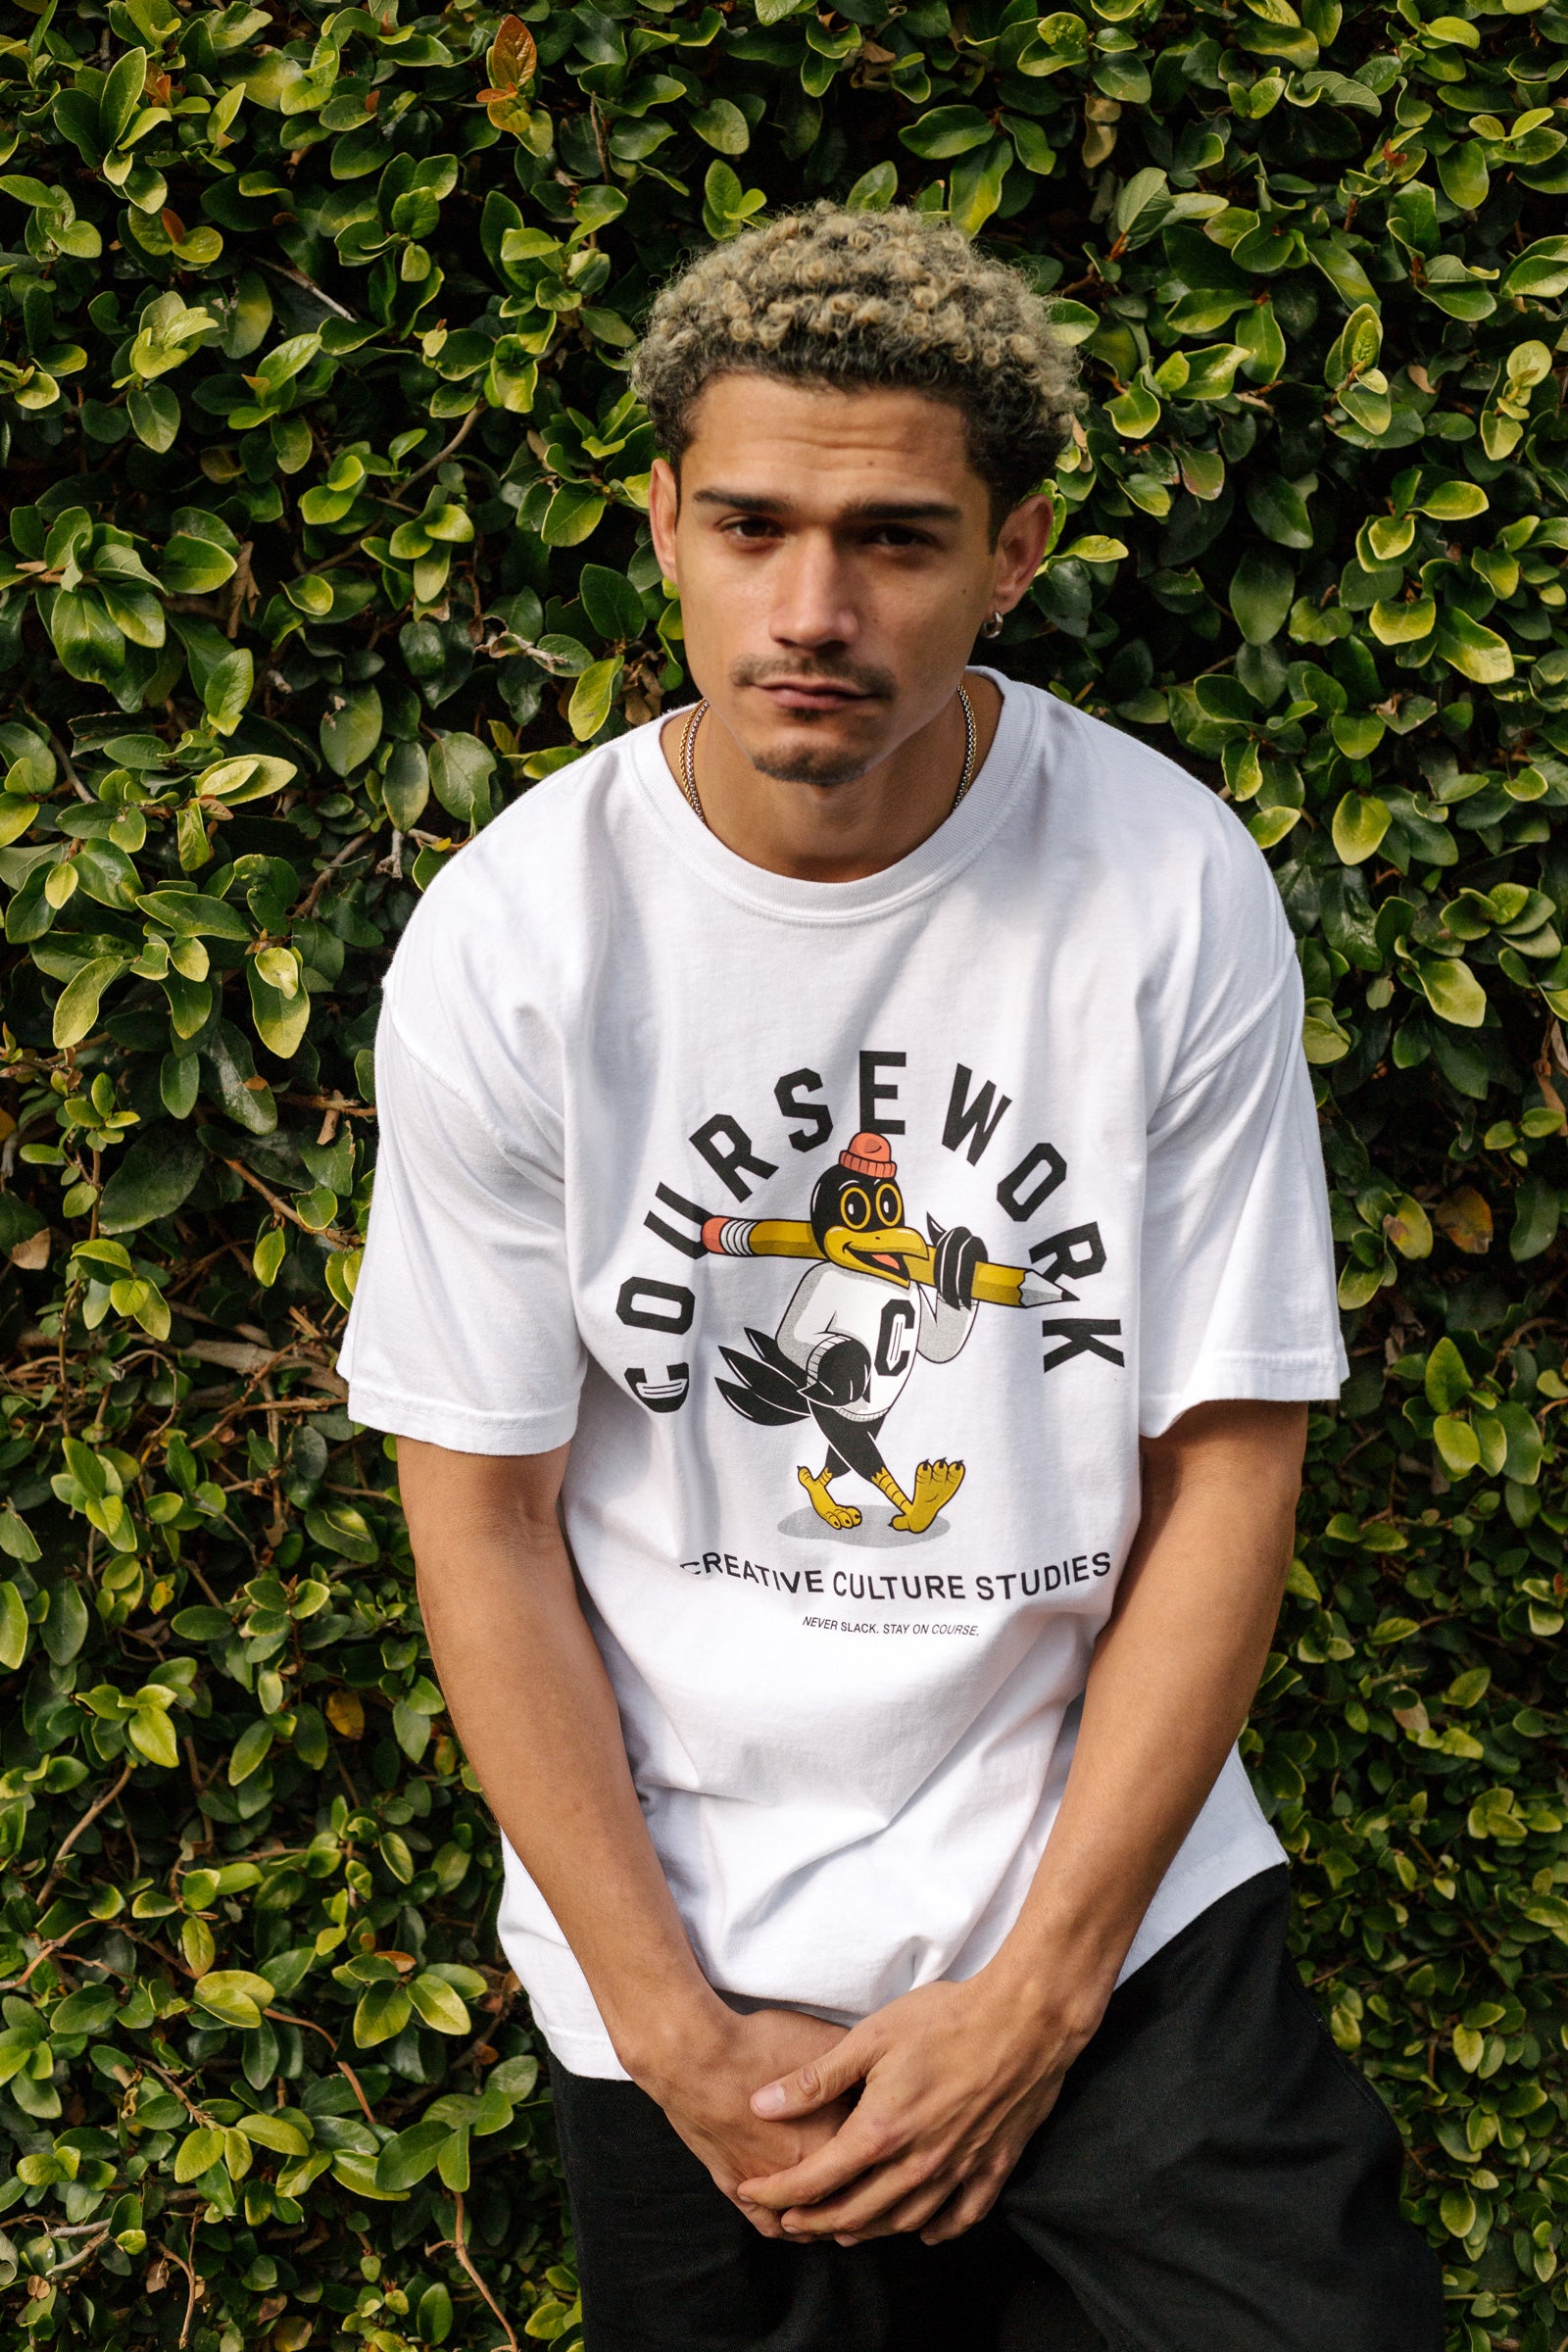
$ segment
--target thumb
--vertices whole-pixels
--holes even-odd
[[[772,2120],[804,2116],[833,2102],[863,2079],[872,2058],[870,2047],[852,2032],[823,2053],[792,2073],[760,2087],[750,2101],[754,2114]]]

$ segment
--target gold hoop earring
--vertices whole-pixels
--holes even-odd
[[[1004,624],[1004,614],[999,611],[994,611],[981,625],[981,634],[988,639],[994,639],[1001,634]]]

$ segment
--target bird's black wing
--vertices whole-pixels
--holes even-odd
[[[808,1409],[802,1394],[805,1374],[769,1336],[748,1327],[746,1335],[756,1352],[755,1357],[725,1347],[719,1351],[738,1379],[734,1382],[719,1379],[715,1384],[727,1402],[746,1418],[762,1425],[780,1426],[808,1418]]]

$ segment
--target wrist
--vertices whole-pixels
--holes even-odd
[[[1005,2003],[1009,2010],[1049,2025],[1069,2039],[1087,2040],[1101,2020],[1135,1932],[1094,1921],[1019,1921],[981,1973],[987,1991]]]
[[[635,2014],[605,2021],[616,2053],[634,2082],[662,2105],[669,2088],[722,2063],[737,2022],[735,2014],[703,1980],[673,1998],[666,1992],[638,2005]]]

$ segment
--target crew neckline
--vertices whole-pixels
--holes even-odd
[[[924,840],[903,858],[872,874],[847,881],[827,882],[777,874],[739,856],[710,831],[690,808],[664,759],[660,734],[674,711],[667,710],[622,740],[636,777],[680,858],[732,900],[793,920],[819,923],[857,920],[901,906],[942,885],[985,847],[1006,816],[1028,771],[1037,728],[1037,695],[1025,684],[984,664],[970,662],[965,670],[992,679],[1003,696],[996,734],[963,801]]]

